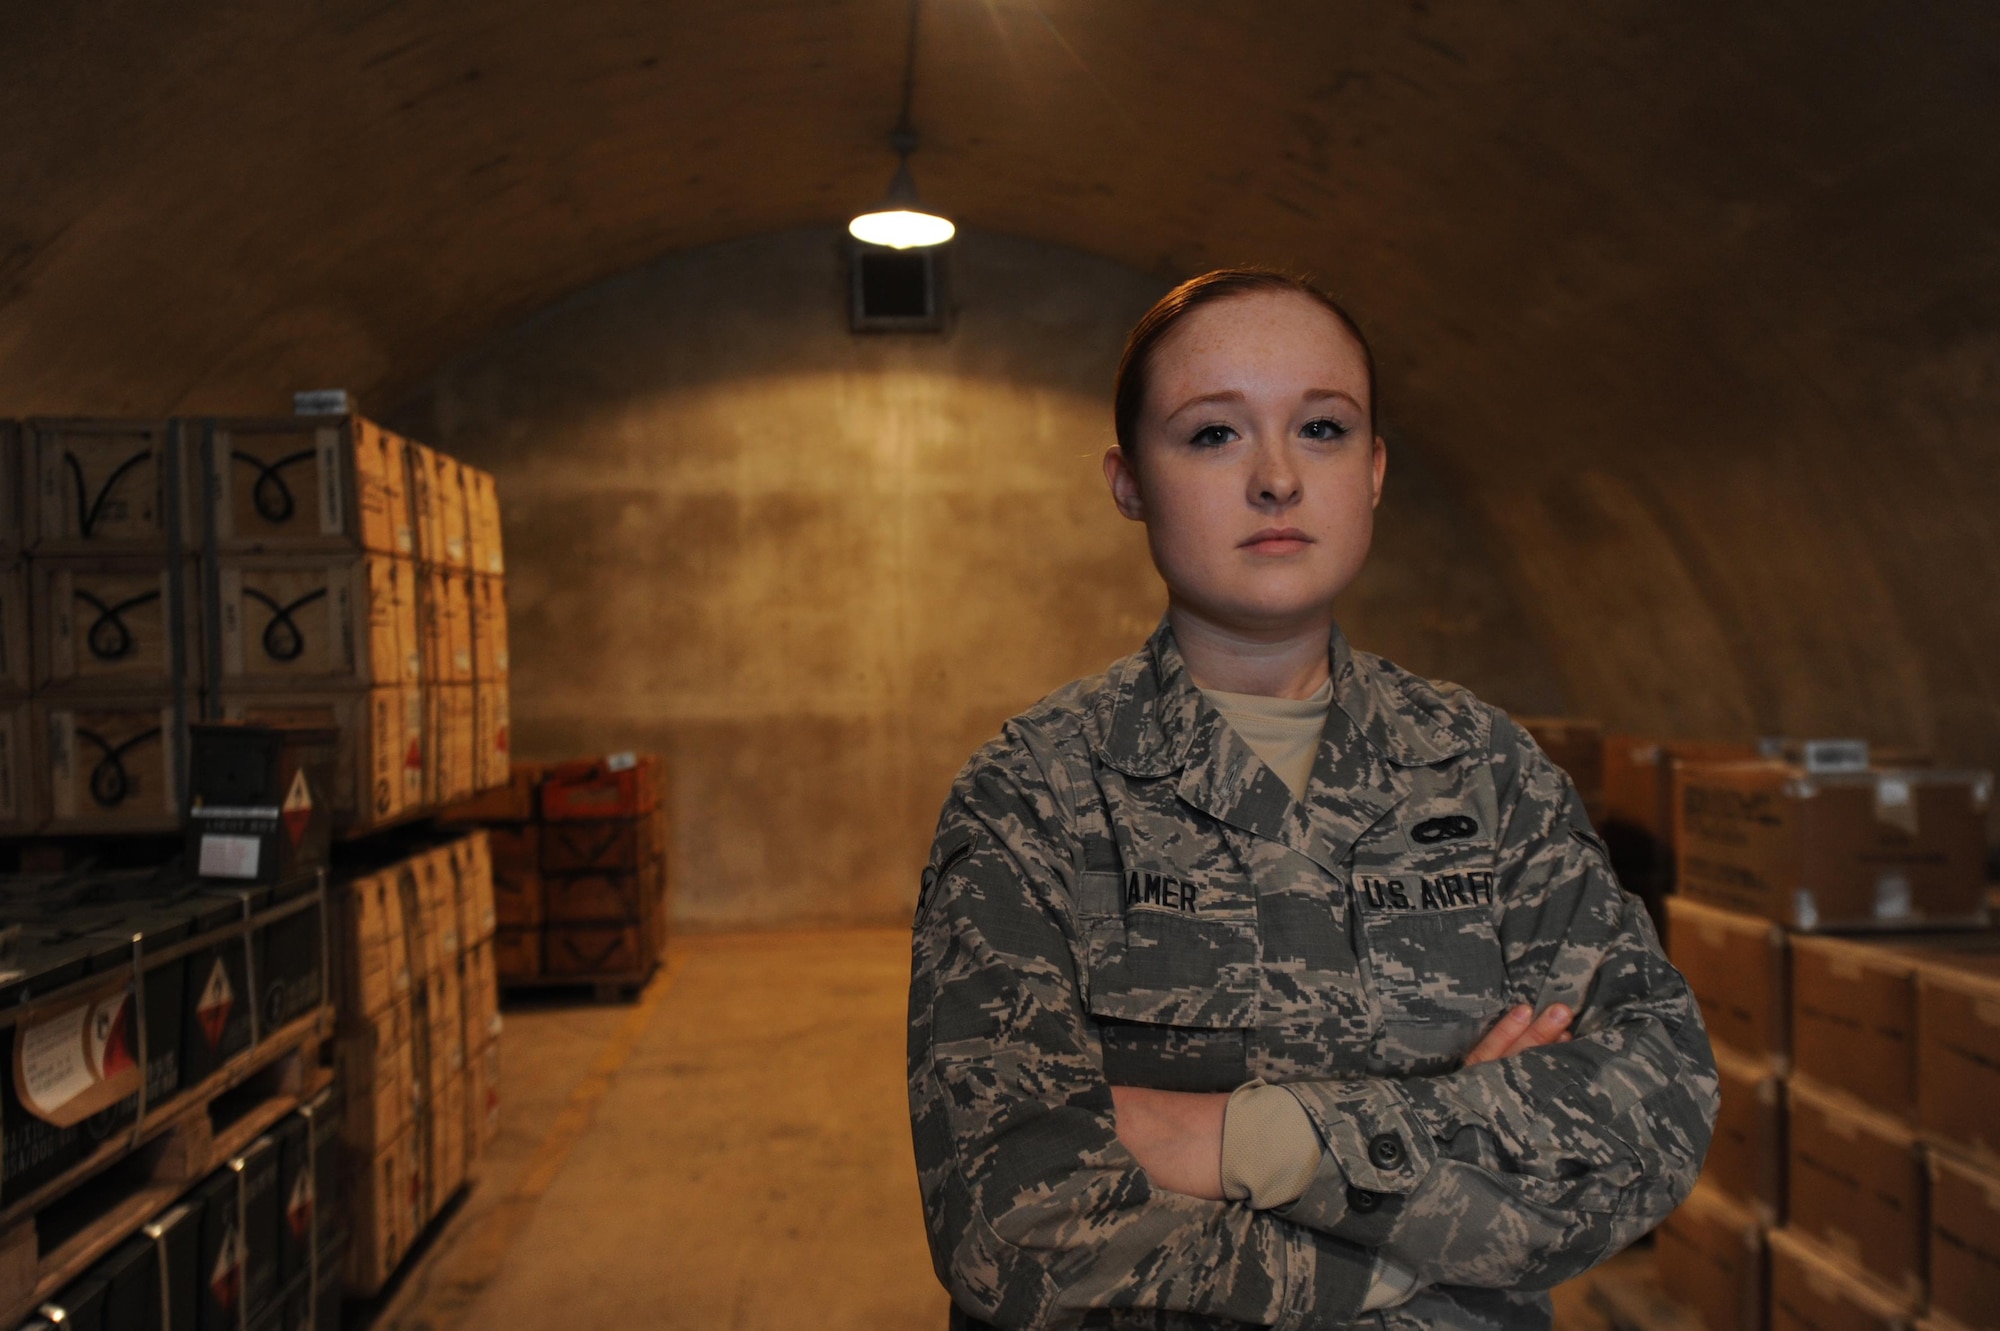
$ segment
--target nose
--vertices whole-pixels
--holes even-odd
[[[1253,507],[1265,512],[1278,512],[1295,505],[1301,497],[1302,478],[1286,442],[1266,440],[1253,452],[1247,497]]]

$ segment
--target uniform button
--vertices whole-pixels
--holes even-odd
[[[1362,1214],[1372,1213],[1381,1205],[1382,1194],[1350,1186],[1347,1192],[1347,1201],[1351,1211]]]
[[[1387,1169],[1399,1168],[1403,1164],[1405,1157],[1404,1147],[1399,1137],[1391,1133],[1376,1135],[1369,1143],[1369,1157],[1372,1163],[1380,1168]]]

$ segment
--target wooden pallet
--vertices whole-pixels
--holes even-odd
[[[1612,1331],[1703,1331],[1704,1323],[1698,1314],[1668,1298],[1655,1279],[1641,1278],[1637,1271],[1601,1268],[1588,1276],[1591,1283],[1587,1298],[1590,1308],[1603,1318]]]
[[[595,975],[523,977],[515,976],[499,976],[498,985],[501,990],[529,990],[590,989],[595,1001],[602,1003],[625,1002],[635,999],[657,973],[660,963],[656,960],[643,970]]]
[[[148,1111],[144,1123],[104,1143],[94,1154],[0,1212],[0,1326],[13,1326],[172,1203],[193,1184],[231,1159],[330,1082],[333,1074],[322,1066],[322,1042],[334,1024],[330,1007],[298,1019],[239,1054],[204,1081]]]

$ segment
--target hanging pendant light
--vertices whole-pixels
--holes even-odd
[[[918,141],[911,117],[917,43],[919,0],[911,0],[901,110],[896,128],[890,136],[891,147],[899,156],[899,165],[891,181],[886,198],[874,208],[851,219],[848,233],[861,242],[902,250],[944,244],[955,235],[955,226],[949,219],[924,207],[918,199],[909,163]]]

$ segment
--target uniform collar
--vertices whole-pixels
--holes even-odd
[[[1227,749],[1213,732],[1229,728],[1191,679],[1170,624],[1163,620],[1144,648],[1112,666],[1094,704],[1094,746],[1108,765],[1134,778],[1162,778]],[[1398,767],[1428,766],[1471,751],[1476,738],[1470,725],[1442,706],[1434,691],[1400,670],[1365,653],[1355,654],[1337,625],[1330,631],[1329,664],[1334,686],[1333,706],[1343,714],[1353,731],[1383,759]],[[1348,728],[1329,724],[1329,738]]]

